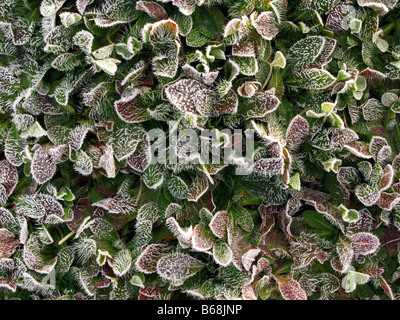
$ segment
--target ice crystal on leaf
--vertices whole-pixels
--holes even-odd
[[[267,40],[271,40],[278,34],[279,30],[275,16],[275,14],[271,11],[266,11],[268,12],[263,12],[257,17],[253,23],[257,31],[263,38]]]
[[[184,79],[177,82],[173,84],[168,86],[165,91],[167,97],[170,102],[180,110],[184,112],[190,113],[196,116],[205,116],[209,114],[211,106],[213,99],[211,92],[206,86],[195,80]]]
[[[31,170],[33,178],[39,183],[42,184],[52,178],[56,170],[56,166],[55,162],[52,157],[48,155],[43,147],[40,146],[35,150],[31,164]]]
[[[282,295],[285,300],[307,300],[307,296],[304,290],[296,280],[287,278],[278,277],[278,283],[279,289]]]
[[[179,253],[172,253],[164,256],[158,260],[157,265],[157,273],[164,279],[172,284],[177,286],[182,284],[185,280],[196,274],[204,265],[201,261],[198,260],[187,254]]]
[[[0,258],[9,258],[14,252],[17,248],[19,244],[19,242],[15,237],[15,235],[6,229],[0,229]]]
[[[10,196],[13,192],[18,182],[18,173],[15,167],[10,164],[7,160],[4,160],[0,161],[0,184],[5,187],[6,197]]]
[[[305,140],[308,134],[309,129],[309,125],[307,121],[302,116],[298,115],[291,121],[288,128],[286,132],[286,143],[288,148],[291,149],[295,149],[299,147]]]
[[[356,233],[350,237],[350,240],[354,248],[358,254],[366,255],[369,254],[374,253],[378,248],[380,244],[379,239],[375,236],[373,234],[367,233]]]
[[[321,299],[397,299],[399,294],[398,245],[400,222],[399,89],[398,0],[269,0],[163,0],[141,1],[119,0],[73,0],[7,1],[0,3],[0,153],[0,299],[39,299],[104,300],[213,299]],[[190,139],[186,131],[192,133],[201,139]],[[215,139],[206,135],[216,131]]]
[[[167,13],[164,8],[160,5],[154,2],[137,1],[136,5],[136,9],[139,10],[146,12],[150,16],[155,19],[158,20],[162,20],[166,18],[167,17]]]

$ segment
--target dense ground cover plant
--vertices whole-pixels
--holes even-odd
[[[0,0],[0,299],[395,299],[399,298],[400,186],[400,133],[399,128],[400,98],[400,8],[395,0],[160,0],[154,1],[116,0]],[[255,131],[253,163],[232,154],[230,164],[152,162],[150,131],[156,129],[169,135],[187,127],[199,131],[229,128]],[[221,136],[224,144],[244,143],[245,135]],[[184,158],[185,136],[178,136],[177,158]],[[251,174],[237,174],[237,168],[252,168]]]

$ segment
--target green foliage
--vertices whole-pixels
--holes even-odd
[[[275,299],[279,300],[400,299],[399,273],[400,195],[400,8],[397,0],[271,0],[161,0],[153,1],[119,0],[0,0],[0,299],[104,299],[125,300],[194,299]],[[221,162],[209,164],[198,149],[209,141],[192,142],[184,130],[197,134],[215,132],[218,147],[225,148],[224,158],[208,145],[206,151]],[[248,146],[245,137],[254,131],[254,149],[243,157],[227,147]],[[246,132],[230,136],[222,131],[226,128]],[[173,148],[170,138],[178,142]]]

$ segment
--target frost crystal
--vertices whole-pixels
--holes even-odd
[[[264,300],[271,299],[302,300],[362,300],[399,298],[400,202],[400,92],[399,0],[390,0],[86,0],[2,0],[0,9],[0,299],[69,300],[162,300],[175,299]]]
[[[159,276],[177,286],[182,284],[185,280],[189,278],[195,274],[203,267],[203,263],[200,261],[187,254],[179,253],[175,253],[164,256],[158,260],[157,265],[157,272]]]
[[[56,164],[53,158],[47,154],[45,150],[42,146],[37,146],[39,147],[35,150],[31,164],[31,170],[33,178],[40,184],[42,184],[51,179],[55,173],[56,169]]]
[[[190,113],[196,116],[204,116],[208,114],[213,100],[211,94],[211,92],[206,86],[195,80],[184,79],[177,82],[171,85],[169,85],[165,91],[166,95],[170,102],[174,105],[180,110],[184,112]]]

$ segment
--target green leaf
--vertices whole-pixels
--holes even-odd
[[[322,69],[310,68],[312,69],[306,69],[297,73],[290,77],[285,80],[285,84],[291,87],[312,90],[322,90],[330,88],[336,82],[336,78],[331,74],[327,71]]]
[[[321,214],[316,211],[311,210],[307,210],[302,213],[304,220],[310,227],[322,230],[329,231],[330,233],[334,233],[335,229]]]

